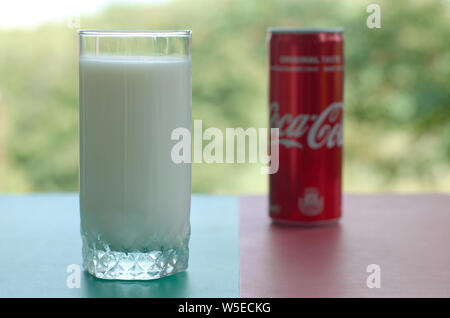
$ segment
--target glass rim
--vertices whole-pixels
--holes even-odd
[[[95,30],[88,29],[84,30],[79,30],[78,33],[79,36],[84,36],[107,37],[190,37],[192,34],[192,30]]]

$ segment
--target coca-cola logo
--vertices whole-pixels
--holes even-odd
[[[330,105],[319,114],[300,114],[294,117],[288,113],[280,115],[279,110],[279,105],[276,101],[270,104],[270,124],[272,128],[279,128],[279,143],[288,148],[292,147],[301,148],[305,148],[299,139],[307,134],[306,141],[309,148],[314,149],[318,149],[324,146],[327,148],[341,147],[343,142],[342,129],[342,121],[340,119],[343,106],[343,102],[335,102]]]

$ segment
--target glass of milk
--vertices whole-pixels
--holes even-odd
[[[190,227],[191,166],[187,163],[175,164],[170,157],[172,147],[171,134],[174,129],[180,127],[191,129],[191,31],[106,31],[84,30],[79,32],[80,49],[79,56],[80,187],[80,206],[83,265],[88,272],[99,278],[108,279],[141,280],[155,279],[186,270],[188,266]]]

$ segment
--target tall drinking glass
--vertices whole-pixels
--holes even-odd
[[[191,166],[187,163],[175,164],[171,158],[171,132],[180,126],[191,130],[191,31],[93,31],[79,31],[80,50],[79,55],[80,180],[80,206],[83,265],[88,272],[99,278],[108,279],[143,280],[159,278],[185,270],[188,265],[190,226]]]

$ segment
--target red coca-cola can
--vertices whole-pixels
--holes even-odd
[[[279,128],[279,171],[270,175],[269,213],[272,220],[279,222],[306,225],[318,225],[336,222],[341,216],[341,185],[343,114],[343,79],[344,67],[343,44],[343,32],[342,28],[330,29],[269,28],[270,91],[269,96],[270,118],[270,128]]]

